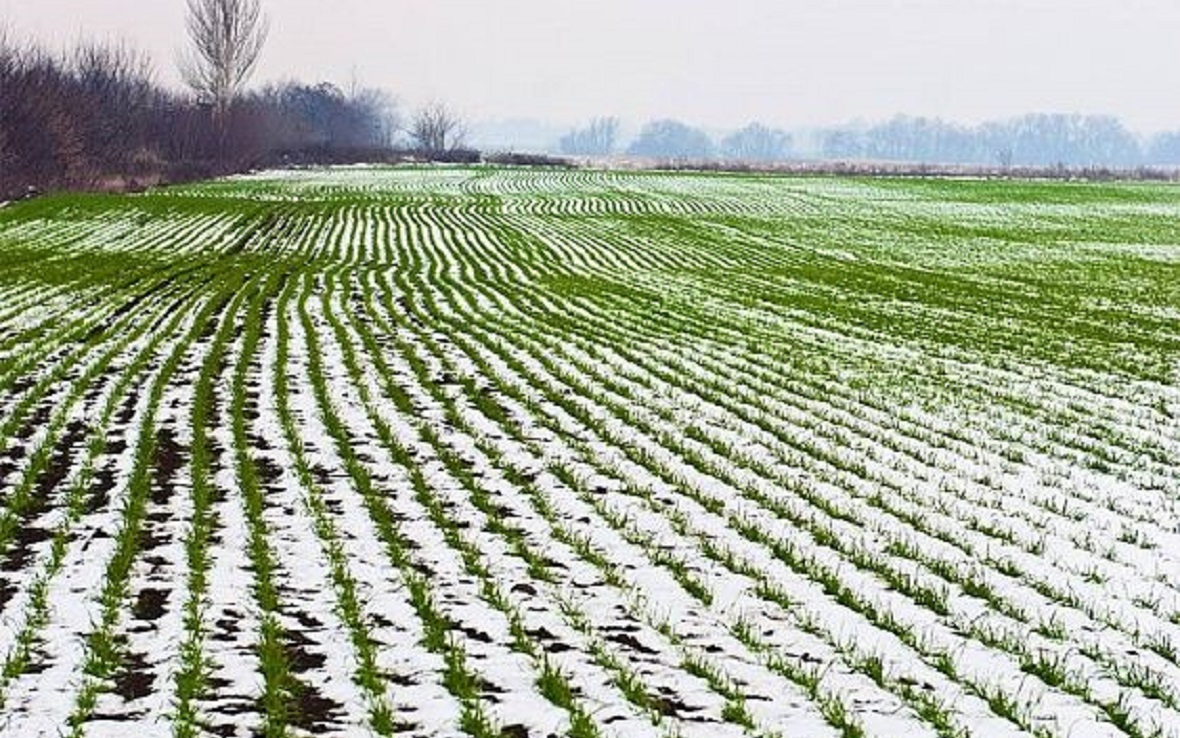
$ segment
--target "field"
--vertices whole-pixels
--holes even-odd
[[[766,177],[690,174],[353,168],[269,173],[131,196],[58,196],[0,208],[0,736],[181,736],[373,735],[574,738],[1180,736],[1180,190],[1170,186]]]

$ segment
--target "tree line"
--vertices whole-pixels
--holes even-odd
[[[354,84],[345,89],[331,83],[286,82],[245,90],[265,45],[268,25],[259,0],[187,0],[188,49],[179,65],[187,90],[171,90],[157,81],[151,58],[126,43],[83,41],[61,53],[33,43],[19,40],[0,26],[0,201],[47,189],[132,189],[157,183],[190,180],[272,165],[388,160],[396,150],[434,158],[465,157],[465,124],[448,106],[436,102],[416,112],[406,126],[401,125],[394,99],[387,91]]]
[[[558,143],[559,151],[570,156],[601,156],[621,155],[673,161],[724,161],[764,163],[804,158],[843,161],[875,161],[1015,167],[1102,167],[1129,168],[1147,165],[1180,165],[1180,132],[1166,133],[1147,138],[1138,137],[1113,116],[1064,114],[1031,114],[1007,120],[986,122],[976,126],[959,125],[934,118],[901,116],[873,125],[834,127],[811,131],[802,137],[755,122],[717,139],[704,130],[676,120],[656,120],[645,125],[630,143],[623,145],[619,136],[620,124],[617,118],[598,118],[566,135]]]
[[[975,126],[960,125],[933,118],[902,116],[862,129],[836,129],[820,132],[820,153],[824,158],[899,161],[921,161],[945,164],[967,164],[1011,166],[1091,166],[1128,168],[1148,164],[1166,164],[1171,162],[1159,158],[1154,141],[1141,141],[1114,116],[1067,114],[1030,114],[1007,120],[986,122]]]
[[[18,196],[26,189],[123,187],[215,175],[282,161],[333,160],[391,145],[395,120],[391,97],[381,91],[364,88],[344,91],[329,83],[311,85],[297,82],[275,84],[223,102],[220,111],[199,97],[169,90],[154,81],[151,64],[143,54],[123,44],[86,42],[63,54],[53,54],[30,44],[20,45],[0,37],[0,197]]]

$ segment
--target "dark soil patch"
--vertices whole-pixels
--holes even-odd
[[[213,338],[220,326],[220,322],[218,318],[212,316],[206,323],[198,337],[198,341],[207,341]]]
[[[138,392],[130,392],[115,416],[115,419],[119,425],[128,425],[134,417],[138,400]]]
[[[95,473],[86,503],[85,510],[86,514],[94,514],[110,504],[110,494],[116,487],[115,470],[111,468],[104,468]]]
[[[311,467],[312,474],[319,486],[330,486],[332,481],[331,472],[320,464],[316,464]]]
[[[393,622],[383,615],[379,613],[375,613],[370,617],[374,624],[381,628],[389,628],[393,626]]]
[[[136,619],[147,621],[154,621],[166,614],[167,610],[166,604],[169,593],[167,590],[153,589],[144,589],[138,595],[133,608],[133,614]]]
[[[155,681],[155,676],[149,667],[143,654],[129,653],[124,657],[122,667],[114,680],[113,691],[126,701],[130,701],[143,698],[152,694]]]
[[[142,560],[149,567],[148,576],[149,579],[156,579],[158,574],[171,564],[166,558],[158,556],[144,556]]]
[[[155,467],[155,477],[151,499],[155,505],[167,505],[175,490],[175,478],[186,462],[185,450],[176,440],[176,435],[174,430],[170,428],[161,428],[157,433],[153,462]]]
[[[525,631],[529,636],[540,643],[547,653],[556,654],[567,652],[573,650],[572,647],[559,640],[558,636],[553,633],[546,628],[542,627]]]
[[[505,694],[506,690],[482,677],[475,677],[474,682],[476,687],[486,699],[494,703],[500,702],[493,695]]]
[[[283,471],[273,460],[265,456],[260,456],[255,458],[255,466],[260,479],[264,487],[271,489],[277,487],[280,480],[282,479]]]
[[[223,642],[231,642],[236,640],[236,636],[241,633],[240,618],[236,613],[227,613],[227,617],[219,619],[215,622],[215,632],[210,636],[212,640]]]
[[[18,590],[18,587],[13,584],[8,578],[0,578],[0,611],[1,613]]]
[[[293,714],[291,721],[292,725],[314,734],[326,733],[329,729],[338,724],[343,716],[343,705],[322,695],[316,688],[297,682],[292,689]]]
[[[303,628],[311,630],[322,628],[323,623],[315,617],[303,612],[296,612],[291,616],[298,621]]]
[[[74,421],[67,425],[66,431],[57,443],[44,469],[37,479],[35,487],[37,502],[46,503],[48,498],[62,483],[67,478],[74,457],[78,449],[87,436],[89,430],[85,423]]]
[[[92,404],[96,402],[101,395],[105,387],[100,383],[96,383],[89,388],[84,394],[83,397],[86,402]],[[109,376],[110,372],[104,372],[104,376]]]
[[[84,335],[79,341],[79,343],[88,343],[96,341],[105,333],[106,327],[102,324],[96,324],[88,331]]]
[[[22,440],[27,440],[32,437],[38,428],[47,425],[52,415],[52,405],[41,405],[35,412],[15,434],[15,437]]]
[[[15,533],[12,547],[5,556],[0,568],[6,571],[18,571],[26,567],[31,560],[33,553],[32,548],[38,544],[51,539],[53,536],[52,532],[32,525],[24,525],[17,528]]]
[[[144,526],[138,531],[137,542],[140,551],[151,551],[162,545],[166,542],[164,538],[156,534],[154,530],[149,526]]]
[[[492,643],[493,641],[491,636],[475,628],[468,627],[464,627],[459,630],[473,641],[484,643]]]
[[[208,438],[208,447],[210,459],[210,470],[211,474],[216,474],[223,470],[224,466],[223,461],[225,454],[225,449],[215,438]],[[224,491],[218,487],[214,487],[211,492],[213,502],[219,502],[225,499]],[[209,428],[210,432],[216,428],[215,424],[211,423]]]
[[[662,715],[672,717],[681,717],[686,714],[699,711],[699,708],[692,708],[670,692],[664,691],[664,693],[658,696],[651,696],[650,703],[653,708]]]
[[[631,635],[625,634],[612,634],[606,639],[625,646],[638,653],[649,655],[657,655],[659,652],[643,645],[638,639]]]
[[[89,429],[84,423],[76,421],[67,425],[65,431],[56,443],[44,468],[38,475],[34,483],[33,492],[24,510],[20,511],[20,521],[11,546],[5,556],[0,568],[10,571],[23,569],[31,559],[33,546],[52,538],[52,532],[34,525],[32,521],[48,511],[51,499],[67,479],[76,453],[88,434]]]
[[[389,672],[385,672],[383,675],[384,679],[394,686],[403,687],[410,687],[415,686],[419,683],[414,678],[405,675]]]
[[[309,651],[308,647],[315,643],[298,631],[285,631],[283,649],[289,666],[293,673],[302,673],[321,668],[326,661],[326,656]]]
[[[23,670],[23,675],[32,676],[43,673],[49,669],[50,661],[44,649],[44,640],[39,640],[37,644],[32,648],[30,657]]]

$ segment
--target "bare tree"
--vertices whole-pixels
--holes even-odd
[[[392,147],[396,134],[402,128],[397,107],[397,101],[387,90],[365,86],[362,82],[358,68],[354,65],[351,71],[347,93],[348,103],[356,115],[365,120],[368,128],[366,145],[373,145],[385,148]]]
[[[711,158],[714,154],[714,144],[706,132],[675,120],[657,120],[644,126],[638,137],[627,150],[630,155],[643,157],[687,161],[697,161]]]
[[[791,136],[785,132],[771,129],[758,123],[752,123],[728,136],[722,142],[722,154],[727,158],[744,162],[773,162],[785,159],[791,146]]]
[[[188,15],[186,24],[192,47],[189,54],[182,58],[180,66],[185,81],[204,101],[212,105],[216,117],[220,117],[226,112],[244,83],[255,69],[268,34],[268,24],[262,12],[260,0],[187,0]]]
[[[443,103],[435,102],[424,107],[415,114],[411,122],[409,133],[416,147],[423,152],[432,157],[453,152],[463,148],[465,144],[467,132],[466,125],[458,115]]]
[[[1010,146],[1004,146],[997,151],[997,159],[1002,170],[1007,171],[1011,169],[1014,158],[1014,149]]]
[[[350,103],[368,123],[370,139],[369,144],[387,148],[392,147],[397,131],[401,128],[397,106],[397,102],[393,95],[387,91],[379,88],[362,87],[353,91],[350,96]]]
[[[579,129],[572,131],[561,139],[559,143],[562,153],[574,155],[595,156],[606,156],[611,154],[614,150],[619,129],[619,119],[612,117],[600,117],[592,120],[586,128]]]

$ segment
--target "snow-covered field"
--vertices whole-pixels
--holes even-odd
[[[131,197],[54,197],[5,208],[0,222],[0,735],[640,737],[1180,736],[1180,190],[1167,186],[908,181],[605,172],[348,168],[268,173]]]

